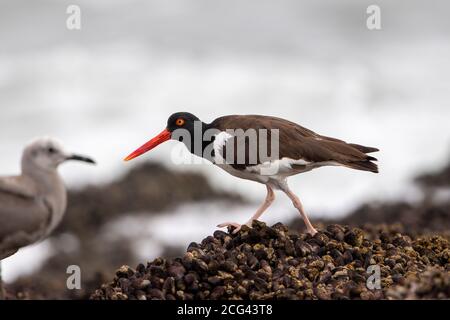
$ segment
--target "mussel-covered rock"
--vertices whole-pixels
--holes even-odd
[[[438,236],[418,238],[414,240],[397,232],[380,232],[367,236],[363,230],[335,224],[330,225],[313,236],[291,233],[282,223],[269,227],[260,222],[255,222],[251,228],[246,227],[236,234],[217,231],[199,243],[191,243],[183,257],[170,260],[159,258],[145,265],[141,264],[134,270],[126,265],[118,269],[113,282],[103,285],[92,295],[92,299],[127,299],[140,300],[163,299],[171,300],[214,299],[360,299],[364,300],[383,299],[431,298],[450,299],[450,245],[446,239]]]

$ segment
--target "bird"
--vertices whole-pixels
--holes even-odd
[[[66,189],[63,180],[56,169],[63,163],[70,160],[82,161],[91,164],[95,164],[94,160],[88,157],[67,152],[57,140],[47,137],[40,137],[35,139],[26,146],[22,154],[21,165],[21,174],[17,176],[8,176],[0,177],[0,276],[1,274],[1,261],[14,254],[21,248],[45,239],[60,223],[65,213],[67,202]],[[0,290],[1,295],[4,290]]]
[[[259,219],[275,200],[275,190],[280,190],[286,194],[300,214],[306,227],[306,231],[313,236],[318,232],[311,223],[299,198],[288,186],[287,179],[291,176],[326,166],[338,166],[375,173],[378,173],[377,159],[367,154],[380,150],[373,147],[369,147],[318,134],[289,120],[271,116],[257,115],[230,115],[220,117],[209,123],[204,123],[196,116],[188,112],[178,112],[171,115],[168,119],[166,127],[162,132],[126,157],[124,161],[129,161],[151,150],[162,143],[169,140],[177,140],[185,144],[190,152],[211,162],[234,176],[264,184],[267,190],[265,200],[255,213],[244,225],[251,227],[253,221]],[[243,225],[235,222],[225,222],[218,225],[219,228],[230,227],[237,234]],[[264,148],[271,151],[269,158],[261,152]]]

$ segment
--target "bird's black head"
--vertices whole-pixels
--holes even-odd
[[[178,129],[184,129],[190,131],[188,132],[193,132],[194,128],[194,125],[196,121],[200,121],[199,118],[192,114],[187,112],[179,112],[172,114],[169,118],[167,122],[167,127],[166,127],[168,131],[173,132]]]
[[[166,128],[159,134],[136,150],[124,159],[128,161],[137,157],[151,150],[160,144],[171,139],[183,142],[191,152],[201,156],[203,148],[212,141],[206,142],[203,141],[203,133],[208,127],[208,125],[202,122],[193,114],[185,112],[179,112],[171,115],[168,120]],[[200,148],[195,148],[196,144]],[[194,140],[199,138],[199,141]]]
[[[171,133],[171,139],[179,141],[186,145],[189,151],[200,156],[205,146],[205,142],[203,140],[203,133],[208,128],[206,124],[199,120],[199,118],[192,114],[187,112],[178,112],[171,115],[168,120],[166,130]],[[197,144],[197,148],[195,147]]]

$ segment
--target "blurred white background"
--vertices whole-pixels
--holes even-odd
[[[123,157],[164,128],[168,116],[175,111],[190,111],[207,123],[220,115],[257,113],[287,118],[319,133],[366,145],[379,147],[380,175],[337,168],[325,168],[292,178],[291,185],[298,192],[311,216],[342,214],[368,200],[404,198],[414,199],[415,194],[411,179],[423,170],[434,170],[445,164],[450,154],[450,58],[450,3],[446,1],[372,1],[350,0],[216,1],[80,0],[76,1],[52,0],[31,1],[1,0],[0,5],[0,175],[18,173],[21,149],[34,136],[49,135],[60,138],[68,148],[93,156],[100,163],[96,169],[69,163],[61,170],[68,184],[74,186],[110,181],[134,165],[122,163]],[[261,201],[265,195],[264,186],[235,178],[211,166],[175,166],[169,162],[172,142],[161,146],[135,162],[152,160],[163,161],[176,170],[198,170],[208,175],[217,186],[238,191],[253,201]],[[382,30],[371,31],[366,28],[366,9],[371,3],[381,6]],[[278,221],[293,215],[289,201],[280,195],[276,206],[267,216],[267,221]],[[82,30],[66,29],[66,8],[71,3],[81,7]],[[203,217],[192,218],[193,224],[205,224],[205,233],[212,223],[230,219],[213,215],[210,222]],[[232,216],[244,222],[252,212]],[[176,217],[167,214],[165,224],[176,223]]]

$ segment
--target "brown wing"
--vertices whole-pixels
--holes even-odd
[[[302,159],[309,162],[336,162],[342,165],[355,169],[376,172],[378,172],[377,165],[370,161],[376,161],[376,158],[367,155],[366,153],[378,151],[378,149],[355,144],[350,144],[338,139],[322,136],[310,130],[290,121],[284,119],[273,117],[257,115],[234,115],[216,119],[211,126],[222,131],[229,129],[241,129],[246,132],[249,129],[264,129],[268,130],[268,150],[271,150],[270,130],[279,129],[279,151],[278,158],[288,158],[297,160]],[[235,136],[234,141],[235,148],[240,145],[249,143],[248,139],[241,139],[239,143]],[[250,164],[246,155],[246,163],[240,167],[241,169]],[[248,151],[250,147],[245,144],[244,149]],[[257,163],[262,163],[262,161],[258,156]]]

